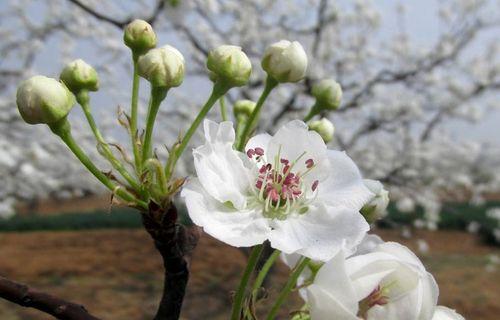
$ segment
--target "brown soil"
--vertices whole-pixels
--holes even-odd
[[[0,274],[9,278],[24,282],[46,291],[83,304],[95,314],[104,319],[151,319],[158,301],[162,280],[162,268],[160,259],[147,235],[141,230],[105,230],[78,232],[40,232],[17,234],[0,234]],[[430,245],[430,251],[424,255],[420,254],[424,262],[435,276],[440,286],[440,303],[457,309],[468,319],[495,320],[500,312],[500,294],[499,290],[500,276],[500,264],[495,267],[488,262],[491,255],[500,255],[500,250],[480,244],[474,236],[458,232],[432,232],[418,231],[411,240],[400,237],[398,231],[377,231],[386,240],[397,240],[418,251],[417,241],[422,238]],[[192,275],[183,311],[183,319],[228,319],[230,304],[230,291],[235,289],[244,264],[244,256],[241,251],[227,246],[205,235],[194,253],[192,264]],[[0,320],[27,320],[52,319],[36,311],[24,309],[4,301],[0,301]],[[287,268],[279,264],[268,284],[270,301],[286,279]],[[300,306],[300,299],[294,296],[288,306],[288,311]],[[267,301],[260,308],[265,309],[268,305]],[[286,319],[286,311],[279,318]]]

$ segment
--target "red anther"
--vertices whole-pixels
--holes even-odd
[[[267,169],[266,165],[262,165],[260,169],[259,168],[259,173],[261,173],[261,174],[266,172],[267,170]]]
[[[288,164],[286,164],[283,169],[283,173],[285,174],[289,171],[290,167]]]
[[[252,158],[255,153],[255,150],[251,149],[248,149],[246,154],[248,154],[246,155],[250,158]]]
[[[315,180],[312,185],[312,191],[315,191],[317,189],[319,182],[318,180]]]
[[[256,185],[255,184],[256,188],[261,189],[263,184],[262,180],[257,180]]]
[[[272,166],[269,162],[266,166],[267,170],[269,170],[273,167]]]
[[[254,150],[255,154],[257,154],[259,156],[263,156],[264,154],[264,150],[262,148],[258,147],[257,146]]]
[[[280,162],[286,166],[289,164],[289,160],[285,159],[281,158],[283,159],[280,159]]]
[[[312,168],[310,167],[314,166],[314,160],[312,159],[307,159],[305,162],[307,168]]]

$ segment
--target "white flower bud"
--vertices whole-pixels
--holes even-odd
[[[233,111],[236,118],[238,118],[242,116],[244,117],[248,117],[251,115],[255,108],[256,104],[254,101],[248,100],[237,100],[233,107]]]
[[[262,61],[262,67],[268,74],[270,76],[279,82],[298,82],[304,78],[307,70],[308,61],[306,53],[300,43],[296,41],[292,42],[286,40],[282,40],[275,43],[268,47],[265,52]]]
[[[82,90],[97,91],[99,87],[99,80],[98,75],[95,69],[84,61],[80,59],[68,63],[62,71],[60,75],[60,79],[68,88],[71,91],[75,94]]]
[[[155,47],[157,42],[157,38],[155,33],[151,25],[147,22],[143,20],[137,19],[127,25],[124,31],[124,35],[123,39],[125,44],[136,54],[140,55]]]
[[[339,107],[341,101],[342,95],[342,91],[341,87],[335,80],[331,79],[324,79],[315,84],[312,89],[312,94],[317,100],[316,104],[318,108],[322,109],[335,110]]]
[[[222,45],[211,51],[208,56],[207,61],[207,67],[210,72],[210,77],[213,82],[222,81],[233,87],[237,87],[245,85],[248,81],[252,70],[251,62],[247,56],[241,49],[241,47],[230,45]]]
[[[51,124],[56,122],[66,117],[75,103],[75,98],[65,85],[55,79],[42,76],[35,76],[22,82],[18,88],[17,93],[17,103],[18,109],[24,121],[30,124],[36,124],[40,123]]]
[[[367,179],[364,179],[363,181],[366,187],[375,195],[360,211],[367,221],[371,223],[375,221],[380,218],[383,218],[387,213],[386,209],[387,209],[389,202],[389,192],[384,189],[383,185],[379,181]]]
[[[164,87],[169,88],[178,86],[183,82],[185,70],[185,61],[183,55],[178,50],[171,46],[165,45],[163,47],[151,50],[139,58],[138,63],[138,69],[139,75],[151,82],[152,86],[157,87]]]
[[[335,128],[331,121],[325,118],[320,119],[322,120],[311,121],[309,124],[309,129],[315,131],[321,136],[325,143],[326,143],[330,142],[333,138]]]

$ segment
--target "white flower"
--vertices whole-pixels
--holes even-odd
[[[307,69],[308,62],[306,53],[300,43],[296,41],[292,42],[286,40],[282,40],[269,46],[265,52],[262,61],[262,67],[268,74],[270,76],[279,82],[297,82],[303,79],[305,76]]]
[[[185,66],[185,61],[183,55],[175,48],[166,44],[165,46],[150,50],[144,55],[139,58],[138,63],[138,69],[139,75],[151,82],[152,86],[157,87],[164,87],[168,88],[180,86],[184,80]]]
[[[344,252],[340,252],[330,261],[324,264],[318,272],[315,278],[314,283],[307,287],[308,301],[312,320],[327,320],[334,319],[357,320],[361,318],[367,320],[426,320],[431,319],[437,302],[438,288],[432,275],[428,273],[417,257],[407,248],[399,244],[391,242],[379,244],[371,251],[353,256],[346,259]]]
[[[230,45],[222,45],[211,51],[210,52],[207,59],[207,69],[211,72],[210,76],[213,81],[222,81],[231,86],[236,87],[245,85],[248,81],[251,74],[252,68],[251,62],[245,53],[241,49],[241,47]]]
[[[30,124],[36,124],[40,123],[51,124],[56,122],[66,117],[74,105],[75,101],[73,94],[69,91],[65,85],[54,79],[43,76],[34,76],[29,79],[22,82],[17,91],[17,103],[18,109],[24,121]]]
[[[251,138],[246,147],[246,154],[233,149],[235,134],[231,122],[215,123],[206,119],[204,124],[206,141],[204,145],[194,150],[194,163],[198,178],[191,179],[182,191],[191,219],[209,234],[233,246],[254,246],[268,239],[273,247],[287,253],[297,253],[321,261],[328,261],[340,250],[353,248],[362,240],[369,227],[358,211],[373,195],[364,185],[358,168],[345,153],[327,149],[321,137],[315,131],[309,131],[307,125],[301,121],[292,121],[284,126],[273,136],[261,134]]]
[[[384,189],[383,185],[378,181],[367,179],[365,179],[364,182],[366,186],[375,196],[363,207],[361,211],[363,215],[364,215],[368,222],[372,222],[387,215],[387,207],[389,203],[389,195],[388,191]]]
[[[465,318],[456,312],[456,311],[443,306],[437,306],[433,315],[432,320],[465,320]]]

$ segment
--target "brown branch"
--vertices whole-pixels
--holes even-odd
[[[166,211],[154,203],[150,203],[149,211],[142,214],[143,221],[143,225],[153,239],[155,243],[156,248],[162,256],[165,270],[165,275],[163,292],[157,313],[153,320],[175,320],[179,319],[186,287],[189,277],[189,262],[188,257],[196,245],[200,235],[200,230],[196,227],[188,228],[177,223],[177,209],[172,203]]]
[[[14,303],[24,307],[36,309],[62,320],[98,320],[100,319],[92,315],[82,306],[45,293],[39,291],[31,288],[26,285],[12,281],[0,276],[0,297]]]
[[[83,3],[79,0],[67,0],[69,1],[84,11],[92,16],[97,19],[108,23],[120,29],[122,29],[134,19],[133,16],[123,20],[118,20],[111,17],[105,15],[95,10],[89,6]],[[142,18],[153,26],[154,24],[165,5],[166,1],[162,0],[158,0],[155,8],[152,14],[148,17]]]

